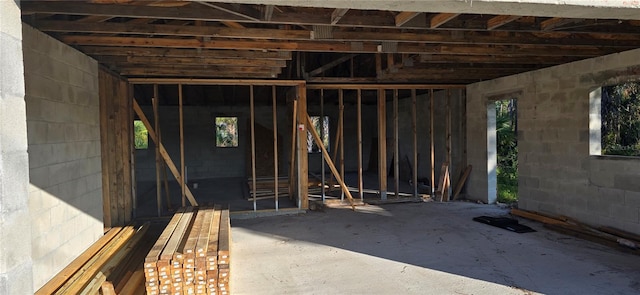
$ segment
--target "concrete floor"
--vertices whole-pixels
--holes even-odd
[[[532,294],[640,294],[640,257],[586,241],[552,232],[534,222],[521,220],[522,224],[531,226],[539,232],[519,234],[472,221],[473,217],[481,215],[504,216],[509,212],[495,206],[456,202],[452,203],[420,203],[357,207],[356,213],[346,209],[327,208],[324,212],[313,212],[296,216],[284,216],[232,221],[232,273],[231,290],[233,294]]]

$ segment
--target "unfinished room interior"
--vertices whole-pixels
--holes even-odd
[[[197,0],[148,1],[132,0],[38,1],[0,0],[0,294],[640,294],[640,2],[623,0],[398,0],[394,1],[278,0]]]

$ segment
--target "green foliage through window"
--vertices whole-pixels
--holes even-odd
[[[135,149],[148,149],[148,132],[146,128],[141,120],[134,120],[134,145]]]
[[[518,161],[517,154],[518,150],[517,145],[517,99],[496,101],[496,122],[497,144],[497,174],[498,196],[498,202],[511,203],[517,201],[518,196]]]
[[[330,151],[329,144],[329,117],[325,115],[323,120],[320,119],[320,116],[311,116],[310,118],[313,124],[316,131],[320,136],[327,151]],[[310,132],[307,132],[307,143],[308,153],[317,153],[321,152],[320,147],[317,145]]]
[[[238,147],[238,123],[237,117],[215,117],[216,133],[216,147]]]
[[[601,137],[602,155],[640,156],[640,83],[636,82],[629,82],[611,86],[603,87],[601,98]]]

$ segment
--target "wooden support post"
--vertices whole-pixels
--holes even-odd
[[[252,192],[253,208],[255,212],[257,210],[256,195],[257,186],[256,173],[256,166],[255,143],[255,121],[254,98],[254,89],[253,85],[250,85],[250,114],[251,146],[251,156],[252,178]]]
[[[381,199],[386,201],[387,197],[387,163],[386,140],[386,100],[385,89],[379,89],[378,92],[378,159],[379,193]]]
[[[353,210],[355,210],[355,205],[352,197],[350,193],[348,188],[339,174],[337,169],[334,164],[331,160],[325,147],[321,144],[322,142],[321,138],[313,127],[313,123],[308,115],[306,115],[306,121],[307,127],[312,136],[321,149],[321,152],[326,155],[327,163],[331,171],[336,179],[340,185],[342,190],[347,197]]]
[[[434,90],[430,88],[430,123],[429,127],[430,145],[430,166],[431,178],[430,176],[431,184],[431,196],[434,197],[435,189],[435,179],[434,181],[435,173],[435,158],[434,135],[434,113],[435,115],[434,108]]]
[[[186,199],[185,188],[186,184],[185,171],[185,165],[184,142],[184,133],[183,98],[183,92],[182,85],[178,83],[179,103],[179,116],[180,148],[181,170],[181,179],[184,180],[180,183],[181,185],[181,203],[183,207],[186,206]]]
[[[339,122],[338,126],[340,135],[340,175],[344,182],[345,176],[344,153],[344,96],[343,91],[341,88],[339,91]],[[341,200],[344,200],[344,191],[341,194]]]
[[[362,113],[361,102],[362,104],[361,97],[361,89],[357,89],[357,130],[358,152],[358,191],[360,199],[363,200],[363,165],[362,131]]]
[[[297,175],[298,207],[300,209],[308,209],[308,162],[307,139],[307,131],[304,127],[306,124],[305,120],[308,118],[307,110],[306,83],[302,83],[297,86],[298,95],[297,96],[298,103],[297,114],[297,126],[303,128],[298,128],[297,139]]]
[[[166,163],[169,169],[172,173],[175,179],[181,184],[183,180],[178,169],[165,148],[158,140],[155,130],[151,125],[149,121],[142,110],[138,104],[136,100],[133,100],[133,106],[134,110],[147,129],[149,137],[159,146],[160,154]],[[198,204],[188,187],[185,186],[185,190],[186,196],[192,206],[198,206]]]
[[[451,102],[450,104],[451,97],[451,93],[450,89],[447,89],[446,108],[446,161],[451,167],[452,161],[452,155],[451,151],[452,147],[451,128],[452,128],[451,115]],[[447,189],[444,193],[445,201],[449,201],[451,194],[451,186],[449,181]],[[453,171],[450,166],[449,168],[449,176]]]
[[[394,89],[393,104],[393,109],[394,131],[394,168],[395,194],[396,198],[399,198],[399,164],[400,160],[399,149],[399,129],[398,106],[398,89]]]
[[[291,141],[290,156],[290,160],[289,164],[290,166],[288,178],[289,178],[289,198],[292,199],[294,195],[294,181],[295,177],[294,176],[295,170],[296,164],[295,166],[296,160],[296,146],[297,138],[296,140],[297,128],[297,99],[293,99],[292,118],[292,128]]]
[[[278,178],[278,143],[277,120],[277,109],[276,102],[277,104],[276,90],[276,86],[272,86],[272,100],[273,108],[272,106],[273,118],[273,138],[274,160],[274,183],[275,205],[275,209],[277,212],[279,208],[278,197],[278,189],[279,185]]]
[[[416,199],[418,195],[418,186],[417,182],[418,170],[418,157],[417,128],[417,114],[416,89],[412,89],[411,91],[412,127],[412,132],[413,154],[412,178],[413,188],[413,195]]]
[[[167,207],[169,211],[173,211],[173,207],[172,207],[169,189],[168,176],[166,169],[166,164],[163,160],[162,163],[163,163],[162,167],[163,177],[165,191],[165,195],[167,203]]]
[[[323,139],[324,137],[324,90],[320,88],[320,123],[322,127],[320,129],[320,138]],[[324,204],[325,201],[325,160],[324,153],[322,153],[321,156],[321,199]],[[322,142],[323,147],[324,146],[324,142]]]
[[[161,165],[160,163],[161,159],[160,152],[161,138],[158,132],[158,140],[155,145],[156,172],[156,186],[157,208],[157,213],[159,218],[162,212],[161,207],[162,200],[161,199],[162,189],[160,181],[160,173]],[[152,103],[154,116],[154,120],[155,130],[159,130],[159,125],[158,102],[158,86],[156,83],[154,86],[154,96],[152,99]]]
[[[337,161],[338,154],[339,148],[342,129],[340,126],[342,126],[342,122],[343,118],[339,117],[336,135],[335,136],[333,150],[333,154],[331,159],[335,162]],[[329,181],[329,191],[333,190],[334,183],[334,179],[332,175],[331,174]]]

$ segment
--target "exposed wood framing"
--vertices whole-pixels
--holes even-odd
[[[335,67],[340,64],[341,64],[357,55],[354,54],[348,54],[334,60],[318,68],[313,70],[308,73],[308,76],[313,77],[311,76],[316,76],[330,69]]]
[[[348,11],[350,9],[346,8],[338,8],[334,10],[331,15],[331,25],[336,25]]]
[[[399,164],[401,160],[400,158],[399,145],[399,122],[398,111],[399,113],[398,104],[398,90],[394,88],[393,93],[393,110],[394,146],[394,190],[396,198],[399,198],[399,188],[400,184],[399,177]]]
[[[158,143],[161,155],[172,173],[174,177],[178,182],[181,186],[183,179],[180,174],[180,172],[173,161],[170,157],[166,149],[161,142],[158,141],[157,135],[153,127],[140,107],[135,99],[133,101],[133,109],[136,113],[145,126],[148,132],[149,137],[154,141]],[[185,186],[185,193],[187,198],[192,206],[199,206],[195,198],[189,188]]]
[[[362,139],[362,106],[361,89],[357,89],[357,130],[358,152],[358,193],[361,200],[363,200],[363,157],[362,152],[363,154]]]
[[[132,176],[131,156],[133,145],[131,134],[133,123],[131,119],[131,98],[129,94],[129,87],[126,81],[100,68],[99,75],[100,122],[103,186],[103,210],[105,227],[124,225],[132,219],[133,213]]]
[[[340,143],[339,145],[340,149],[340,157],[339,161],[340,165],[340,175],[344,181],[345,175],[344,150],[344,107],[344,94],[342,89],[339,90],[339,122],[338,126],[340,135],[339,139]],[[341,194],[341,199],[344,199],[344,190]]]
[[[256,197],[257,186],[256,181],[257,183],[256,176],[256,156],[255,147],[256,149],[255,142],[255,116],[254,99],[255,101],[254,94],[254,89],[253,85],[249,85],[250,93],[250,118],[251,140],[251,158],[252,180],[252,192],[253,208],[255,212],[257,210]]]
[[[435,113],[434,108],[434,90],[430,88],[430,95],[429,99],[430,107],[429,106],[430,116],[429,132],[430,142],[430,177],[431,185],[430,183],[432,197],[434,197],[435,189],[435,179],[434,181],[435,173],[435,157],[434,134],[434,121],[435,123],[434,117]]]
[[[278,140],[277,117],[278,119],[277,112],[277,91],[276,86],[272,86],[272,98],[273,134],[274,164],[274,188],[275,210],[279,210],[278,195],[279,191],[278,190],[279,185],[278,184],[278,166],[279,162],[278,151]]]
[[[521,18],[521,16],[505,15],[499,15],[494,17],[493,17],[487,21],[487,30],[492,30],[500,27],[504,25],[519,19]]]
[[[326,162],[334,176],[340,185],[342,190],[347,197],[353,210],[355,210],[355,204],[352,197],[348,187],[344,182],[337,169],[330,157],[326,149],[323,144],[321,139],[314,127],[310,117],[306,114],[306,124],[308,129],[317,145],[320,147],[321,151],[325,156]]]
[[[379,185],[379,195],[382,200],[387,200],[387,162],[386,125],[386,91],[383,89],[378,90],[378,91],[378,113],[377,111],[378,119],[378,163]]]
[[[297,122],[297,156],[297,183],[298,209],[308,209],[308,163],[307,140],[307,128],[303,127],[307,125],[306,121],[308,117],[307,110],[307,97],[306,95],[307,91],[306,84],[302,83],[297,86],[297,116],[296,114]],[[316,131],[311,128],[310,132]],[[321,142],[319,145],[322,146]]]
[[[290,200],[294,195],[295,191],[294,183],[295,177],[296,150],[297,134],[297,99],[294,99],[292,105],[293,103],[292,112],[292,126],[291,145],[290,149],[289,170],[288,178],[289,176],[289,196]]]
[[[446,135],[445,139],[446,157],[446,162],[451,166],[452,160],[452,138],[451,134],[452,130],[452,121],[451,98],[451,90],[447,88],[446,93],[445,103],[446,107],[446,131],[445,129]],[[450,176],[448,176],[449,181],[449,185],[445,193],[446,197],[446,201],[448,201],[451,195]],[[449,175],[453,170],[449,166]]]
[[[430,28],[437,28],[445,24],[455,18],[460,14],[457,13],[439,13],[431,18],[430,23]]]
[[[154,96],[152,99],[152,104],[154,120],[154,126],[158,136],[158,140],[155,144],[156,183],[156,190],[157,212],[159,218],[162,214],[162,201],[161,170],[163,167],[161,163],[161,158],[159,144],[161,141],[161,134],[159,126],[159,122],[158,99],[159,99],[158,92],[158,85],[153,85]],[[167,201],[170,202],[170,200]]]
[[[181,84],[179,84],[178,87],[179,111],[179,122],[180,144],[180,152],[181,174],[181,179],[184,180],[180,182],[181,188],[181,197],[182,207],[186,206],[186,196],[185,192],[186,186],[185,167],[184,134],[184,129],[183,106],[183,89]]]
[[[406,12],[401,12],[396,15],[395,18],[395,26],[399,27],[402,26],[413,19],[421,13],[419,12],[414,12],[404,11]]]
[[[413,150],[412,148],[413,156],[412,174],[413,192],[413,196],[417,199],[418,193],[418,186],[417,182],[418,172],[418,153],[417,130],[417,101],[416,90],[412,88],[411,93],[411,101],[412,131],[412,140]]]

